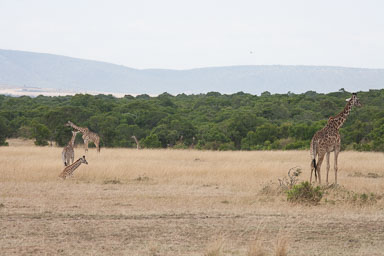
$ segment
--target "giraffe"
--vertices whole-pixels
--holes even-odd
[[[183,145],[183,139],[184,139],[183,135],[180,135],[180,137],[178,141],[176,141],[176,145]]]
[[[328,184],[328,177],[330,166],[329,158],[332,151],[334,152],[334,157],[335,185],[337,184],[338,159],[338,155],[340,151],[341,140],[339,130],[346,120],[353,106],[360,107],[361,105],[356,93],[353,93],[350,99],[346,99],[347,103],[343,111],[341,111],[338,115],[329,118],[326,126],[314,134],[310,145],[311,163],[311,167],[310,184],[312,181],[312,176],[313,170],[315,173],[315,182],[318,175],[319,184],[321,184],[321,173],[320,175],[321,164],[326,154],[327,168],[326,184]],[[318,155],[318,161],[316,164],[316,155]]]
[[[100,148],[99,145],[100,141],[100,137],[95,133],[90,131],[88,128],[84,127],[80,127],[76,125],[70,121],[68,121],[66,125],[67,126],[69,126],[83,134],[82,138],[83,138],[85,150],[87,153],[88,149],[88,144],[90,141],[94,143],[96,147],[98,152],[100,152]]]
[[[133,139],[134,139],[137,146],[137,150],[141,149],[139,142],[136,137],[136,135],[135,137],[134,135],[130,137]]]
[[[64,148],[62,152],[62,159],[65,166],[66,166],[74,162],[74,144],[77,133],[79,133],[79,131],[72,131],[72,137],[67,146],[65,147]]]
[[[85,158],[85,156],[82,156],[84,157],[78,159],[77,161],[70,165],[65,168],[59,176],[61,178],[64,180],[69,176],[72,176],[74,171],[83,163],[88,164],[88,163]]]
[[[192,142],[189,148],[192,149],[196,148],[195,147],[195,140],[196,140],[194,136],[192,138]]]

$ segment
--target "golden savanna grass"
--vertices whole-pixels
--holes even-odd
[[[221,152],[186,150],[146,150],[101,148],[101,154],[92,149],[85,155],[89,164],[80,166],[74,173],[74,177],[64,181],[57,177],[64,168],[61,159],[61,147],[38,147],[15,140],[10,142],[10,147],[0,147],[0,251],[6,255],[32,254],[89,255],[384,255],[384,198],[384,153],[342,152],[339,157],[339,187],[327,189],[323,199],[318,206],[306,206],[288,203],[284,194],[279,192],[278,178],[286,177],[289,168],[297,167],[303,170],[300,181],[308,180],[310,159],[308,151],[281,151]],[[75,148],[76,160],[84,154],[84,148]],[[333,160],[331,156],[330,182],[334,181]],[[325,182],[326,163],[322,168],[322,177]]]

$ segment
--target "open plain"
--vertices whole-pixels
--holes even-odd
[[[324,195],[319,205],[309,206],[287,202],[286,195],[281,193],[278,179],[286,178],[289,168],[302,169],[299,181],[309,180],[309,151],[282,151],[220,152],[188,150],[143,150],[102,148],[99,154],[94,148],[85,154],[89,164],[80,166],[71,178],[63,181],[57,177],[63,169],[60,147],[39,147],[11,141],[10,147],[0,147],[0,255],[7,255],[284,255],[284,251],[289,255],[384,255],[384,155],[380,153],[341,152],[339,159],[338,187],[324,187]],[[75,149],[76,160],[84,154],[84,149],[79,147]],[[331,154],[330,182],[334,181],[333,158]],[[322,176],[324,181],[326,168],[325,162],[322,168]]]

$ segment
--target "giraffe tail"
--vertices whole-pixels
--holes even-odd
[[[317,145],[316,141],[312,140],[310,146],[310,152],[312,161],[311,164],[311,169],[314,170],[315,176],[315,180],[317,180],[317,165],[316,161],[317,149]]]
[[[67,166],[66,158],[65,154],[66,154],[65,150],[63,150],[62,155],[62,160],[65,166]]]

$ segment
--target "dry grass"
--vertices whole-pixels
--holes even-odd
[[[299,180],[309,180],[309,153],[305,151],[269,152],[218,152],[179,150],[142,150],[102,148],[99,155],[93,148],[85,155],[89,165],[82,165],[76,170],[72,179],[62,181],[57,177],[63,169],[61,161],[61,148],[51,147],[40,147],[11,143],[9,147],[0,147],[0,247],[0,251],[5,254],[118,255],[227,255],[382,255],[384,235],[384,178],[384,158],[382,153],[342,152],[339,157],[339,170],[338,181],[342,186],[328,190],[324,200],[316,207],[293,205],[287,202],[284,194],[275,193],[279,179],[285,176],[291,167],[300,166],[304,170]],[[362,194],[375,195],[375,199],[366,203],[360,198]],[[76,148],[76,159],[84,154],[83,148]],[[334,175],[332,168],[329,176],[332,183]],[[285,233],[284,239],[276,240],[281,233]],[[248,246],[257,239],[259,245]],[[360,203],[351,202],[355,196]],[[321,173],[325,176],[325,165]]]
[[[266,256],[267,254],[266,250],[260,241],[256,240],[257,241],[252,241],[252,242],[249,246],[247,254],[247,256]]]
[[[288,254],[287,249],[288,251],[288,241],[286,237],[278,237],[276,244],[275,255],[276,256],[287,256]]]
[[[218,256],[222,255],[223,248],[224,244],[224,238],[222,237],[218,239],[217,239],[214,241],[209,243],[206,250],[205,256]]]

